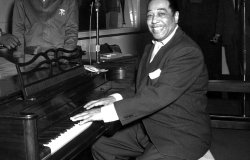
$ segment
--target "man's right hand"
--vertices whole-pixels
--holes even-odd
[[[20,42],[17,37],[11,34],[5,34],[1,36],[0,39],[0,44],[1,44],[7,48],[10,49],[14,48],[20,45]]]
[[[214,43],[218,43],[219,42],[220,34],[215,34],[214,36],[210,41]]]

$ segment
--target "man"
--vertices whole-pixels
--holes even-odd
[[[21,62],[24,58],[24,56],[26,60],[28,54],[33,55],[51,48],[63,48],[68,50],[72,50],[76,48],[78,37],[78,9],[77,0],[15,0],[14,3],[13,19],[13,23],[12,30],[14,35],[17,36],[21,43],[21,45],[14,54],[14,56],[19,57]]]
[[[102,120],[105,122],[120,121],[123,126],[123,128],[110,137],[102,137],[92,146],[92,152],[94,159],[98,160],[127,159],[131,156],[141,160],[197,160],[210,148],[210,122],[209,117],[205,110],[207,101],[205,94],[207,90],[208,76],[201,50],[178,26],[179,13],[176,4],[176,0],[151,0],[148,5],[147,20],[147,25],[154,39],[155,47],[151,44],[146,47],[139,66],[136,85],[137,89],[136,95],[114,94],[109,97],[90,102],[83,107],[88,110],[70,118],[74,121],[79,120],[83,122]],[[97,108],[92,107],[102,106]]]
[[[229,74],[238,79],[241,78],[242,73],[243,73],[241,64],[242,60],[242,56],[240,52],[240,33],[240,21],[239,4],[238,0],[219,0],[218,3],[218,12],[216,24],[216,31],[215,35],[212,40],[214,43],[218,43],[220,37],[221,39],[223,47],[224,45],[225,51],[226,61],[228,66],[229,72]]]

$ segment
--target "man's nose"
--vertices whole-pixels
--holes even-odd
[[[157,15],[153,15],[152,18],[152,23],[157,23],[158,21],[158,16]]]

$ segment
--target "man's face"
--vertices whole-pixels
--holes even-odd
[[[149,3],[148,7],[147,18],[147,23],[149,30],[153,36],[156,40],[161,41],[170,35],[176,26],[178,22],[179,16],[179,12],[176,12],[174,15],[171,9],[169,7],[169,2],[166,0],[153,0]]]

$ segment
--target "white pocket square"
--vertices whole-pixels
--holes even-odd
[[[159,77],[161,73],[161,69],[158,69],[150,73],[149,74],[150,79],[155,79]]]

